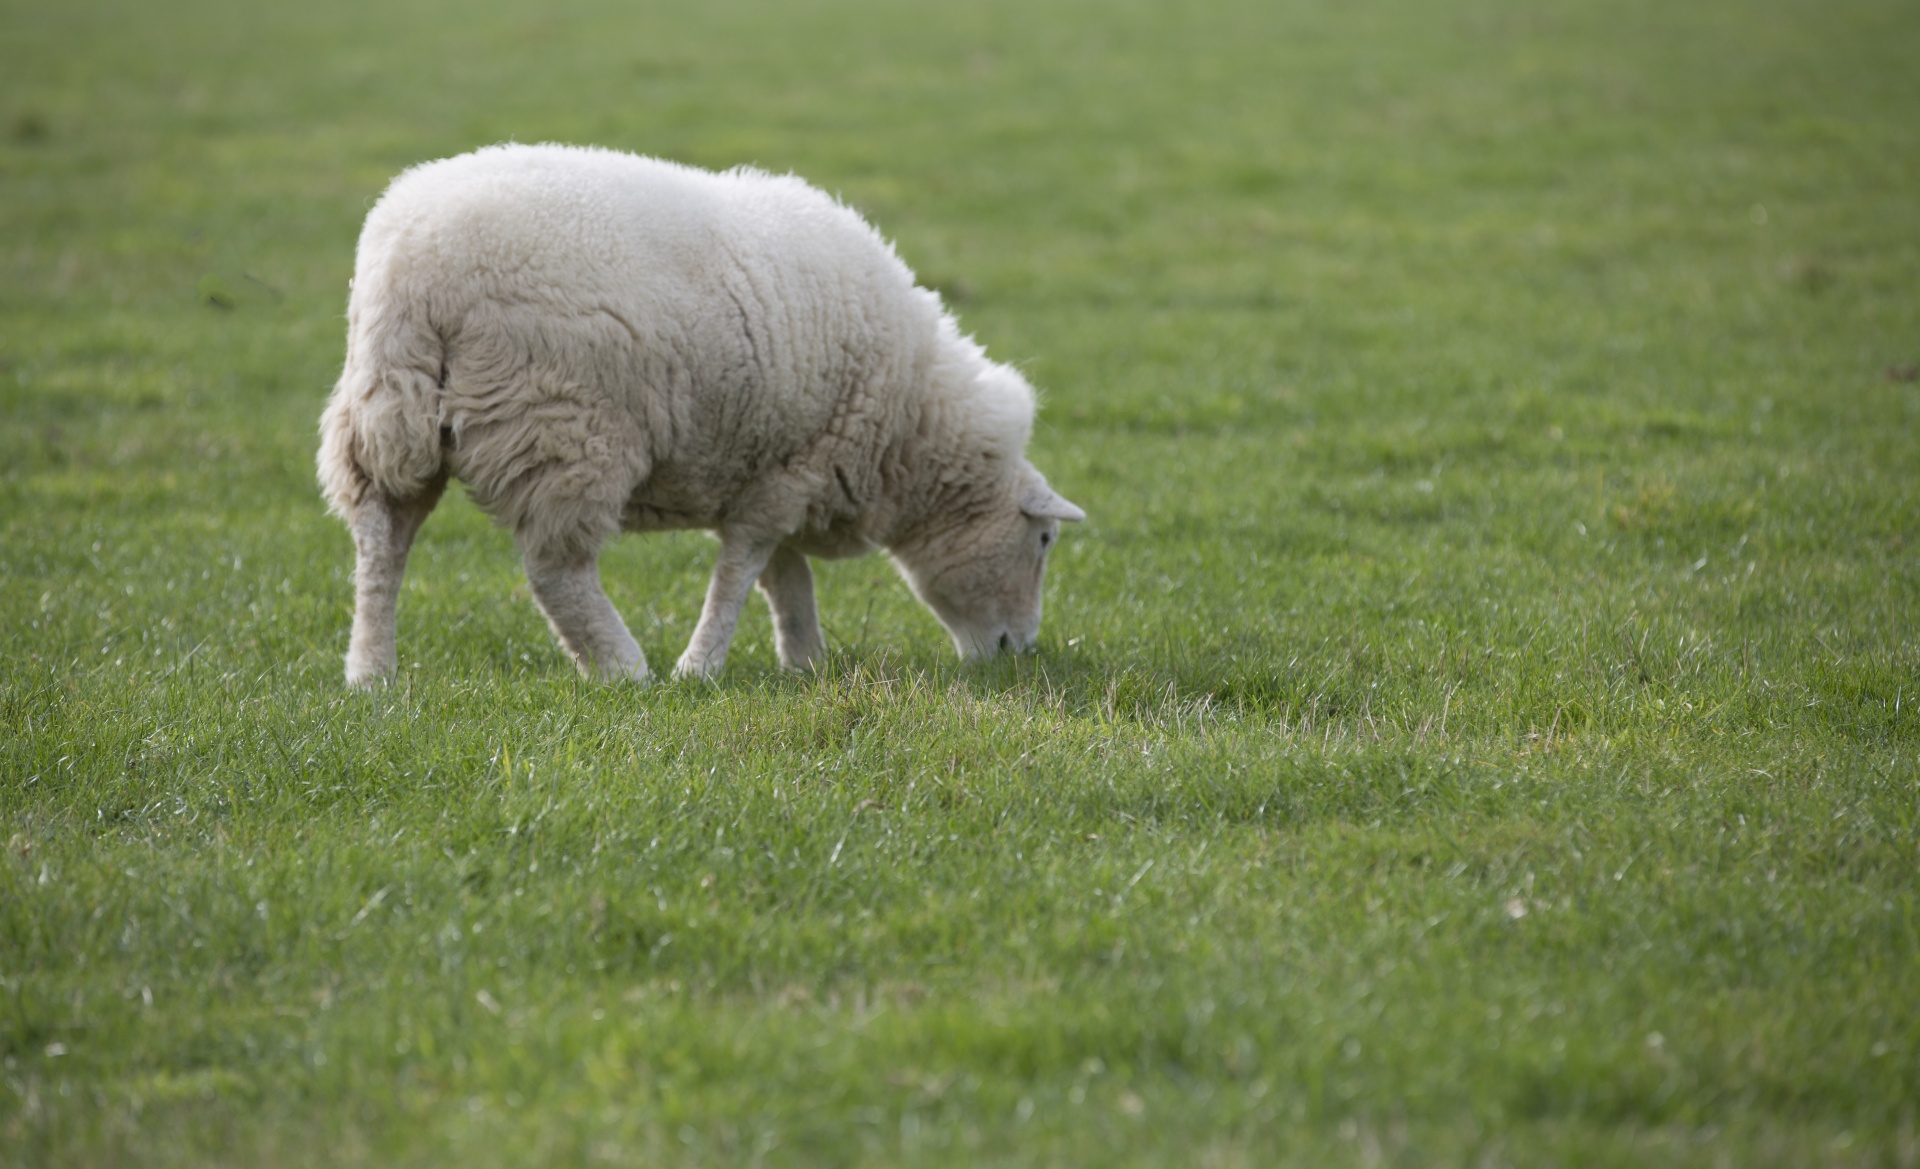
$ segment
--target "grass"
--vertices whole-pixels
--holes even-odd
[[[28,1166],[438,1164],[1915,1165],[1920,1108],[1920,276],[1920,10],[1888,0],[1076,3],[549,5],[413,0],[309,6],[2,2],[0,43],[0,1161]],[[1048,394],[1034,459],[1092,518],[1059,548],[1039,656],[967,669],[880,560],[824,565],[819,588],[834,661],[818,678],[778,675],[764,608],[751,609],[722,685],[599,688],[576,679],[530,603],[506,536],[454,499],[427,526],[402,603],[400,682],[372,697],[341,688],[351,547],[313,486],[314,421],[339,363],[354,235],[370,201],[403,165],[504,139],[588,141],[706,164],[794,169],[869,212],[997,356],[1018,361]],[[712,545],[692,535],[624,540],[608,555],[607,583],[656,667],[676,657],[694,622]]]

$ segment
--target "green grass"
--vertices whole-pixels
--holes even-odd
[[[305,6],[0,0],[0,1162],[23,1165],[713,1164],[1914,1166],[1920,1158],[1920,167],[1920,9],[1891,0],[1375,0],[638,4],[395,0]],[[428,524],[402,601],[400,681],[371,697],[342,689],[351,546],[312,482],[316,417],[339,364],[353,241],[368,204],[401,166],[504,139],[588,141],[706,164],[793,169],[866,210],[999,358],[1017,360],[1047,393],[1034,459],[1091,517],[1058,550],[1039,656],[966,669],[881,560],[825,565],[819,587],[834,660],[820,678],[781,677],[757,601],[721,685],[599,688],[576,679],[530,602],[507,537],[457,499]],[[617,543],[605,577],[656,668],[678,655],[695,619],[713,546],[695,534]]]

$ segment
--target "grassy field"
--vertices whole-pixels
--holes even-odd
[[[1894,0],[1190,0],[963,0],[954,4],[412,0],[318,4],[0,0],[0,1162],[10,1165],[1915,1165],[1920,1162],[1920,79],[1920,7]],[[508,537],[454,498],[428,524],[401,604],[401,679],[373,696],[342,688],[352,549],[312,482],[316,418],[342,357],[344,296],[359,220],[394,171],[502,139],[591,142],[709,165],[795,170],[868,212],[998,357],[1018,362],[1047,395],[1033,458],[1092,517],[1058,549],[1039,655],[968,669],[881,559],[823,566],[824,675],[782,677],[756,600],[721,684],[602,689],[577,679],[531,603]],[[658,669],[691,632],[714,545],[693,534],[618,542],[606,583]]]

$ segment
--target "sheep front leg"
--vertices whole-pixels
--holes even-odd
[[[350,687],[366,689],[377,685],[397,670],[396,631],[398,598],[412,541],[444,490],[445,475],[428,483],[420,496],[398,501],[376,493],[367,496],[354,511],[348,522],[357,553],[354,573],[355,609],[345,667],[345,680]]]
[[[723,533],[720,553],[707,593],[701,617],[687,648],[678,661],[674,673],[677,678],[713,678],[722,668],[744,604],[755,583],[776,551],[777,543],[773,541],[751,541]]]
[[[600,586],[596,557],[569,557],[528,552],[524,556],[527,577],[536,600],[557,636],[585,675],[598,681],[645,680],[650,676],[644,654]]]
[[[818,667],[824,659],[825,648],[819,625],[811,570],[806,554],[783,544],[775,550],[759,579],[759,587],[766,597],[773,614],[777,652],[781,666],[786,670],[803,671]]]

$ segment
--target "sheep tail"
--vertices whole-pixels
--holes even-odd
[[[363,304],[357,294],[350,305],[347,359],[320,423],[319,479],[331,512],[349,521],[365,500],[375,494],[397,501],[416,499],[443,483],[442,400],[446,354],[444,340],[421,313],[385,297],[383,303]]]

